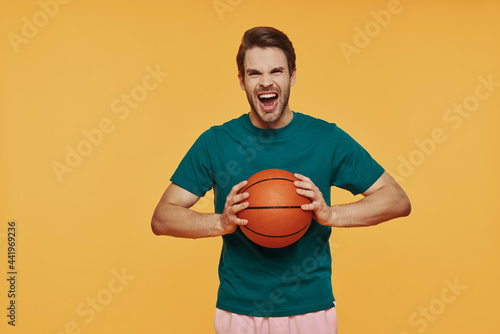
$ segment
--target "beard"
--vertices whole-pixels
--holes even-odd
[[[277,86],[277,89],[264,89],[256,90],[252,92],[245,90],[247,98],[252,110],[259,118],[262,122],[267,123],[273,123],[280,119],[283,113],[288,106],[290,93],[290,84],[282,91]],[[262,108],[260,99],[259,99],[258,95],[266,92],[275,92],[278,94],[276,107],[272,111],[267,111]]]

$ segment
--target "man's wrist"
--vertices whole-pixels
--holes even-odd
[[[330,214],[329,217],[329,226],[336,227],[337,227],[336,223],[338,215],[337,208],[337,206],[335,205],[329,207]]]

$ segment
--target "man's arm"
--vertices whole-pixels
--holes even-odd
[[[409,215],[411,211],[411,204],[405,192],[393,178],[385,171],[380,178],[367,190],[361,194],[365,197],[357,202],[346,204],[327,206],[320,191],[309,178],[296,173],[296,176],[300,181],[295,181],[298,193],[311,199],[313,203],[302,205],[303,210],[310,210],[314,211],[314,218],[321,224],[336,227],[353,227],[372,226],[392,219]]]
[[[197,238],[218,236],[234,232],[238,225],[245,225],[248,221],[237,218],[236,214],[248,206],[248,202],[239,203],[249,197],[248,193],[238,194],[236,193],[247,184],[245,180],[233,187],[226,200],[226,205],[222,214],[215,214],[199,213],[190,209],[199,199],[199,197],[173,183],[168,187],[159,202],[154,212],[151,223],[153,233],[157,235],[166,235],[184,238]]]

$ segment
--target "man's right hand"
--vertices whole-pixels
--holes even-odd
[[[249,197],[249,193],[245,192],[240,194],[237,193],[244,188],[247,183],[246,180],[234,185],[227,197],[223,213],[220,216],[220,222],[221,226],[222,234],[226,234],[233,233],[236,229],[238,225],[246,225],[249,221],[245,219],[241,219],[237,217],[237,213],[247,208],[249,204],[248,202],[243,202]]]

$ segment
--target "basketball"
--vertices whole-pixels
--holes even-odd
[[[250,177],[247,184],[239,193],[248,192],[250,195],[248,199],[249,205],[247,208],[239,212],[237,217],[248,220],[248,224],[240,226],[241,230],[250,240],[259,245],[269,248],[281,248],[292,244],[300,239],[306,232],[312,220],[312,211],[305,211],[301,209],[301,205],[311,203],[311,200],[296,193],[296,186],[292,183],[298,179],[290,172],[279,169],[268,169],[259,172]]]

